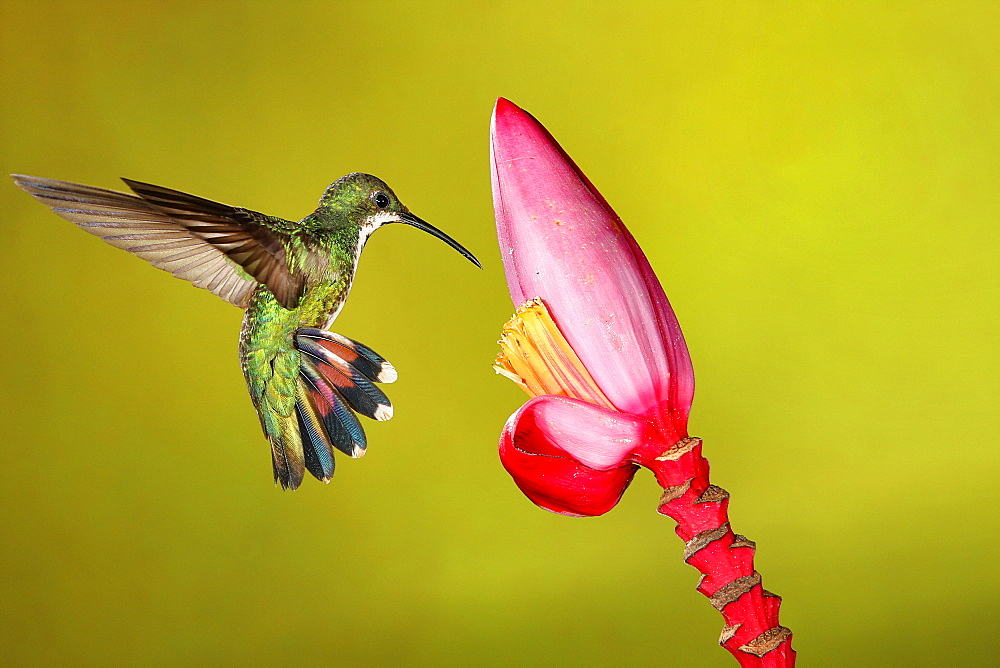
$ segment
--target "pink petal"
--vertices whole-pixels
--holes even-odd
[[[534,297],[542,297],[558,326],[604,393],[622,411],[650,417],[665,431],[684,433],[693,393],[693,372],[681,330],[662,289],[640,248],[608,204],[539,122],[515,105],[501,98],[495,107],[491,132],[492,179],[498,234],[510,293],[516,306]]]
[[[631,453],[642,445],[649,434],[650,425],[646,420],[567,397],[544,395],[530,400],[509,419],[502,433],[499,450],[502,463],[525,495],[539,506],[557,513],[580,516],[601,515],[615,506],[638,468],[630,460]]]

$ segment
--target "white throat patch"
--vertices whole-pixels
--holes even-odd
[[[360,225],[358,244],[355,251],[355,266],[357,266],[361,253],[370,235],[381,226],[388,223],[401,222],[399,214],[391,212],[378,212],[367,217]]]
[[[381,212],[368,216],[362,223],[360,227],[359,241],[357,255],[362,250],[369,236],[377,229],[385,224],[395,222],[400,222],[400,218],[397,213],[389,212]]]

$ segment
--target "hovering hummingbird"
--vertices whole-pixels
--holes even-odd
[[[389,223],[406,223],[440,238],[480,268],[480,263],[469,251],[445,233],[410,213],[384,181],[368,174],[354,173],[342,177],[326,189],[316,210],[297,223],[146,183],[122,179],[134,194],[37,177],[12,175],[16,184],[64,218],[116,247],[121,248],[246,310],[239,342],[241,366],[264,432],[271,445],[274,479],[285,488],[297,489],[306,471],[327,483],[334,472],[334,448],[354,458],[366,453],[367,439],[354,412],[380,421],[392,417],[391,403],[375,384],[395,381],[396,369],[370,348],[329,330],[344,304],[352,284],[360,254],[373,231]]]

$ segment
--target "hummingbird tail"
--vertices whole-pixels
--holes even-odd
[[[336,333],[311,327],[295,328],[296,315],[278,304],[265,287],[261,286],[250,301],[240,338],[240,358],[248,388],[265,434],[271,445],[274,479],[284,488],[297,489],[306,472],[327,483],[335,472],[334,451],[338,450],[352,457],[360,457],[366,452],[367,440],[356,413],[377,420],[388,420],[392,415],[392,407],[387,397],[375,384],[395,381],[396,372],[392,365],[364,345]]]
[[[364,456],[367,446],[366,436],[355,412],[375,420],[386,420],[392,417],[392,406],[385,394],[375,386],[374,382],[393,382],[396,378],[395,369],[383,358],[361,344],[338,334],[314,328],[300,328],[294,335],[294,345],[299,354],[299,374],[295,404],[302,454],[302,466],[318,479],[328,483],[335,469],[334,448],[354,458]],[[275,476],[283,485],[286,478],[279,453],[275,452]]]

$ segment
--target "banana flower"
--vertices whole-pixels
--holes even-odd
[[[790,630],[777,624],[779,597],[764,590],[753,566],[754,543],[730,530],[727,513],[728,493],[708,482],[708,463],[701,455],[701,440],[687,436],[687,426],[694,390],[694,376],[686,344],[668,299],[638,244],[603,197],[540,123],[513,103],[501,98],[494,109],[491,130],[492,187],[499,243],[515,315],[503,328],[495,370],[521,386],[532,398],[511,416],[502,430],[499,447],[501,462],[525,495],[542,508],[570,516],[595,516],[613,509],[640,466],[651,470],[664,490],[657,511],[677,521],[677,532],[686,542],[684,559],[704,574],[698,587],[727,620],[720,642],[745,666],[788,666],[794,663]]]

